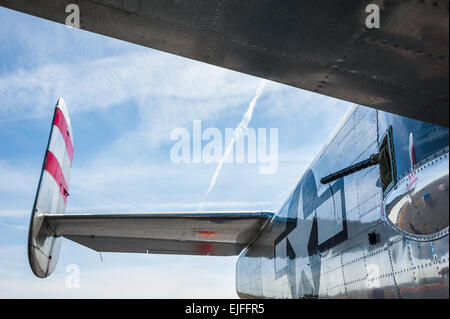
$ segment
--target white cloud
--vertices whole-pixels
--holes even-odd
[[[149,255],[141,254],[129,255],[109,253],[103,253],[104,263],[100,262],[98,253],[86,248],[64,240],[63,247],[59,262],[54,274],[44,280],[34,277],[28,265],[26,254],[26,245],[0,246],[0,298],[236,298],[234,276],[236,257],[177,256]],[[70,272],[65,272],[68,264],[76,264],[79,268],[80,288],[66,288],[66,279]]]
[[[59,96],[64,97],[72,113],[93,108],[108,108],[133,98],[152,97],[162,97],[183,99],[183,103],[192,109],[192,101],[195,101],[196,109],[200,114],[213,112],[218,104],[223,106],[233,102],[244,101],[259,80],[250,76],[182,58],[149,50],[148,53],[126,53],[122,55],[102,58],[79,63],[44,64],[32,70],[20,69],[0,77],[0,114],[2,118],[33,117],[47,114],[50,107],[49,103],[54,103]],[[142,108],[156,107],[155,100],[142,100]],[[211,111],[207,106],[212,107]]]
[[[0,269],[8,272],[8,278],[0,278],[0,298],[7,298],[171,298],[236,298],[234,278],[234,261],[226,261],[223,269],[219,272],[214,268],[197,267],[184,263],[177,262],[169,268],[165,265],[154,267],[149,259],[149,265],[136,267],[130,266],[106,266],[99,265],[97,270],[81,271],[80,287],[70,289],[65,286],[66,274],[60,272],[45,280],[32,278],[28,276],[24,276],[22,272],[16,272],[10,269]],[[229,268],[228,272],[223,270]]]
[[[40,172],[31,171],[29,167],[13,165],[7,161],[1,160],[0,163],[0,193],[19,193],[19,192],[28,194],[33,191],[35,186],[29,181],[37,181]]]
[[[28,47],[44,47],[36,61],[31,54],[26,55],[36,67],[28,68],[16,64],[9,73],[3,72],[0,78],[0,121],[11,121],[27,117],[47,120],[58,97],[64,97],[73,116],[78,118],[78,127],[74,127],[75,153],[83,152],[82,141],[77,140],[77,129],[82,128],[84,116],[117,107],[128,107],[138,115],[129,130],[88,155],[84,152],[84,161],[75,160],[70,183],[68,212],[138,212],[195,210],[214,172],[215,165],[175,165],[169,162],[169,152],[165,149],[171,129],[178,127],[189,127],[194,119],[209,120],[219,125],[236,126],[260,82],[258,78],[159,52],[135,47],[107,57],[96,51],[95,58],[77,54],[77,60],[49,58],[45,42],[32,40]],[[235,257],[226,259],[203,257],[143,256],[116,254],[107,258],[115,261],[99,265],[97,255],[92,251],[74,244],[64,244],[59,269],[48,279],[43,281],[32,276],[26,260],[26,225],[19,224],[18,219],[29,215],[38,178],[40,172],[23,162],[16,164],[11,160],[1,160],[0,165],[0,211],[1,225],[9,232],[20,233],[21,245],[0,247],[0,296],[8,298],[17,297],[102,298],[115,297],[196,298],[236,297],[234,286]],[[203,206],[205,210],[231,210],[276,209],[298,180],[348,104],[344,102],[274,83],[268,82],[252,121],[257,128],[260,123],[265,126],[280,128],[280,165],[277,174],[262,176],[258,174],[258,165],[225,165],[214,189]],[[64,265],[71,262],[81,263],[83,277],[80,290],[71,290],[64,287]],[[75,31],[73,39],[64,38],[66,29],[60,29],[57,47],[63,47],[70,41],[78,39],[79,50],[91,52],[85,41],[89,38],[86,33]],[[96,35],[91,45],[106,44]],[[20,198],[20,202],[9,202],[12,196]],[[108,39],[108,46],[118,42]],[[163,157],[167,151],[167,162]]]
[[[10,228],[17,230],[25,231],[29,228],[23,225],[14,225],[1,222],[0,221],[0,226],[2,226]],[[1,217],[1,213],[0,215]]]

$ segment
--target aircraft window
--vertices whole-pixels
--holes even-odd
[[[381,144],[379,150],[379,163],[380,175],[382,184],[383,192],[386,193],[391,189],[396,182],[395,162],[392,138],[392,126],[390,126],[384,136]]]
[[[415,152],[416,163],[420,163],[449,146],[449,129],[444,127],[434,125],[384,112],[378,112],[378,118],[380,138],[379,142],[381,142],[381,137],[385,137],[384,134],[390,125],[393,129],[392,141],[395,154],[395,168],[398,180],[411,172],[411,163],[409,151],[409,147],[410,135],[412,135]]]

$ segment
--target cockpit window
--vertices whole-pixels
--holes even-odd
[[[384,136],[381,144],[379,148],[379,165],[382,188],[384,193],[388,192],[396,182],[396,175],[394,155],[392,136],[392,127],[389,127]]]
[[[427,123],[404,117],[380,111],[378,113],[379,145],[381,145],[385,136],[387,130],[392,126],[392,146],[394,151],[395,163],[395,171],[399,180],[411,172],[412,168],[410,154],[410,139],[413,143],[415,154],[415,159],[418,165],[429,157],[446,148],[449,144],[449,129],[447,128]]]

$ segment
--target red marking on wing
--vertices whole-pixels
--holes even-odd
[[[66,120],[62,112],[59,108],[56,108],[55,118],[54,120],[54,124],[60,131],[62,135],[65,142],[66,149],[70,158],[71,163],[72,162],[73,156],[73,146],[68,127]]]
[[[46,158],[45,166],[44,168],[53,178],[57,184],[60,192],[63,197],[65,203],[67,202],[68,190],[68,186],[65,179],[61,168],[59,163],[57,159],[51,151],[47,151]]]
[[[216,232],[206,231],[202,231],[198,232],[199,234],[199,235],[207,237],[212,237],[216,236]]]

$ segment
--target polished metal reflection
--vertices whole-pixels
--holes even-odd
[[[385,212],[388,220],[405,232],[416,235],[430,235],[439,232],[449,226],[449,165],[448,152],[417,168],[399,182],[397,186],[387,195],[384,201]]]
[[[338,168],[345,167],[363,159],[378,151],[377,113],[360,106],[352,110],[337,132],[312,164],[274,218],[263,230],[258,238],[241,253],[236,268],[236,290],[241,297],[274,298],[449,298],[448,201],[448,148],[439,155],[424,162],[410,175],[401,179],[384,201],[378,166],[370,167],[325,185],[315,178],[329,174]],[[408,153],[408,140],[395,135],[397,150]],[[421,144],[419,156],[428,153],[423,151],[430,141],[416,137],[416,146]],[[406,119],[396,118],[393,132],[398,134]],[[376,242],[369,241],[369,234],[375,234]]]

